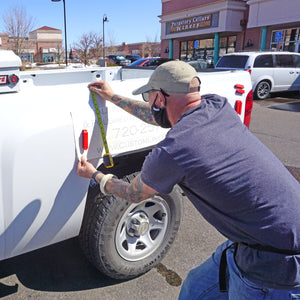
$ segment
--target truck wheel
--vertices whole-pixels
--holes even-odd
[[[254,95],[256,99],[260,100],[264,100],[265,99],[269,96],[271,88],[270,82],[268,81],[262,80],[264,81],[259,82],[255,90],[255,91]]]
[[[83,250],[90,262],[103,273],[113,278],[120,279],[129,279],[145,273],[159,263],[166,254],[174,240],[179,228],[183,214],[183,202],[179,187],[175,186],[172,192],[167,195],[158,195],[145,200],[139,203],[131,203],[125,200],[112,195],[108,196],[103,196],[99,191],[98,184],[89,194],[82,226],[79,237],[79,240]],[[139,173],[135,173],[122,178],[129,182]]]

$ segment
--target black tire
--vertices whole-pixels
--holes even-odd
[[[262,100],[263,100],[269,97],[271,89],[271,85],[269,81],[265,80],[261,80],[257,85],[254,94],[255,99]]]
[[[183,202],[179,187],[175,186],[173,190],[170,194],[156,196],[145,200],[139,203],[133,204],[120,198],[113,196],[103,196],[99,191],[99,186],[96,186],[89,194],[82,226],[79,237],[80,244],[89,261],[99,270],[110,277],[117,279],[131,279],[148,271],[160,262],[166,254],[174,240],[179,229],[183,213]],[[122,178],[129,182],[139,173],[135,173]]]

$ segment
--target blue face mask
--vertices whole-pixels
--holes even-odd
[[[159,108],[155,107],[155,103],[157,99],[158,95],[157,95],[151,107],[151,112],[155,120],[158,125],[164,128],[171,128],[172,126],[168,118],[166,110],[166,107]],[[166,104],[166,100],[165,98],[165,102]]]

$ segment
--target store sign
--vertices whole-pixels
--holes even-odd
[[[170,33],[175,33],[187,31],[200,29],[201,28],[210,27],[211,25],[211,15],[203,15],[201,16],[197,16],[189,18],[179,20],[170,22]]]
[[[281,41],[282,37],[282,31],[279,31],[275,33],[275,42],[277,42]]]

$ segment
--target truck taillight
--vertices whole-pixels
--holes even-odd
[[[248,94],[246,98],[245,112],[244,119],[244,123],[249,129],[251,119],[251,115],[253,104],[253,93],[252,89],[251,89]]]

